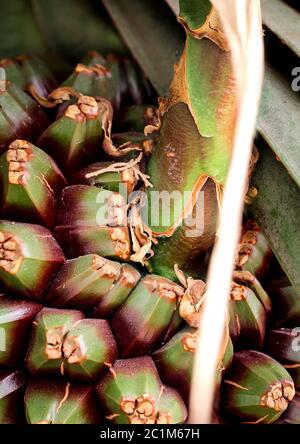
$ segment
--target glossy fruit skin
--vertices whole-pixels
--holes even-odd
[[[95,398],[93,386],[84,384],[77,384],[59,380],[35,379],[37,380],[30,380],[26,388],[24,399],[26,418],[27,424],[101,424],[103,421],[102,415]]]
[[[269,268],[273,255],[271,248],[267,240],[255,221],[249,219],[243,226],[242,235],[238,251],[237,264],[236,262],[237,269],[250,272],[260,280],[264,277]]]
[[[113,364],[117,358],[118,354],[116,342],[110,328],[108,321],[96,319],[83,319],[71,328],[66,337],[63,346],[64,359],[63,364],[63,374],[70,380],[80,381],[90,383],[98,381],[103,375]],[[69,350],[73,351],[74,343],[78,345],[78,341],[82,349],[78,358],[74,353],[70,354]]]
[[[236,349],[248,349],[250,348],[260,350],[263,348],[266,331],[268,317],[264,308],[260,301],[251,289],[241,285],[233,284],[229,304],[229,323],[230,335]]]
[[[25,423],[24,413],[23,408],[23,399],[25,388],[27,381],[27,376],[24,371],[18,370],[6,370],[0,369],[0,424],[21,424]]]
[[[29,301],[18,300],[2,295],[0,297],[0,315],[1,321],[0,325],[2,334],[1,333],[0,365],[6,367],[15,368],[22,364],[27,348],[33,322],[37,314],[41,309],[42,305]]]
[[[141,274],[134,267],[129,264],[123,263],[125,264],[121,264],[121,269],[117,279],[109,291],[99,302],[92,312],[92,316],[96,318],[106,318],[111,317],[116,310],[123,304],[139,282],[141,278]]]
[[[167,279],[154,275],[147,275],[138,284],[129,296],[124,303],[114,315],[111,322],[112,329],[116,338],[121,357],[134,357],[144,355],[148,353],[162,341],[167,332],[177,306],[177,298],[183,294],[183,290],[179,285],[175,284]]]
[[[185,401],[188,402],[189,398],[195,348],[188,347],[189,341],[197,341],[193,338],[196,334],[196,329],[189,327],[185,327],[180,331],[174,335],[170,341],[152,354],[155,363],[161,377],[164,382],[176,388],[180,393]]]
[[[276,423],[277,424],[287,424],[285,425],[292,424],[300,424],[300,396],[296,394],[294,398],[290,403],[288,409],[287,409]]]
[[[64,339],[67,334],[74,324],[80,321],[84,318],[84,314],[77,310],[63,310],[47,308],[44,307],[37,316],[33,325],[31,336],[28,346],[25,362],[26,367],[30,374],[40,376],[57,376],[61,375],[62,347]]]
[[[141,105],[152,100],[152,92],[148,82],[138,66],[130,60],[121,58],[111,54],[104,57],[94,51],[88,53],[76,67],[70,76],[63,82],[62,87],[68,87],[79,93],[95,97],[102,97],[110,101],[115,111],[119,111],[121,107],[128,105]]]
[[[57,86],[57,81],[42,59],[36,56],[19,56],[14,59],[10,59],[0,60],[0,65],[5,71],[7,81],[10,81],[29,94],[34,91],[40,96],[45,97]]]
[[[25,365],[30,374],[36,377],[43,376],[48,376],[63,377],[72,380],[91,383],[99,379],[105,371],[113,364],[117,357],[117,347],[109,325],[106,320],[92,319],[85,319],[82,312],[75,310],[64,310],[47,308],[43,308],[34,321],[31,338],[29,344],[25,360]]]
[[[229,316],[229,331],[236,350],[252,349],[255,350],[262,350],[264,345],[266,332],[268,327],[272,312],[272,302],[268,294],[254,275],[248,271],[241,270],[233,272],[233,281],[231,289],[228,308]]]
[[[276,327],[286,327],[291,328],[300,326],[300,300],[299,296],[290,283],[286,277],[282,277],[272,282],[269,286],[269,292],[273,302],[274,310],[273,312],[274,324]]]
[[[293,378],[294,384],[296,389],[300,389],[300,327],[293,329],[283,328],[269,330],[268,337],[265,349],[267,354],[271,356],[282,364]]]
[[[90,186],[84,185],[74,185],[64,189],[61,195],[57,215],[56,227],[54,231],[56,238],[64,249],[65,253],[68,258],[74,258],[82,255],[95,254],[112,259],[119,260],[128,261],[131,253],[131,241],[127,224],[126,207],[124,200],[120,194]]]
[[[57,163],[65,175],[69,177],[82,168],[98,160],[100,156],[100,148],[102,144],[103,134],[101,120],[98,115],[98,106],[94,97],[86,96],[80,96],[74,104],[68,106],[61,117],[60,117],[41,134],[37,143],[39,147],[45,150]]]
[[[129,194],[133,191],[137,183],[137,180],[131,167],[120,172],[114,170],[114,166],[115,162],[111,161],[92,163],[86,168],[82,170],[72,178],[72,183],[76,184],[80,184],[96,186],[113,192],[120,192],[124,189]],[[95,173],[99,172],[99,174]]]
[[[38,380],[28,383],[25,398],[26,414],[28,423],[98,423],[101,416],[94,402],[92,386],[69,383],[71,379],[93,382],[109,367],[107,374],[97,387],[99,396],[115,423],[132,422],[132,416],[118,405],[116,417],[113,402],[120,402],[119,393],[132,397],[139,415],[138,419],[150,424],[165,421],[184,422],[187,415],[184,403],[174,388],[163,387],[154,364],[149,357],[122,360],[114,363],[117,356],[116,344],[107,321],[97,318],[109,316],[123,357],[139,356],[151,352],[166,342],[164,346],[152,354],[158,359],[160,353],[168,352],[181,334],[174,335],[183,322],[178,313],[178,301],[182,295],[182,289],[164,278],[175,278],[173,267],[176,256],[180,267],[189,273],[197,272],[201,254],[213,244],[217,227],[218,205],[217,185],[210,179],[196,191],[204,192],[209,211],[205,214],[204,231],[193,236],[186,236],[184,231],[176,227],[172,235],[158,235],[160,243],[154,246],[154,257],[150,262],[149,269],[163,276],[148,276],[144,278],[130,265],[105,260],[105,264],[113,270],[100,281],[93,267],[94,257],[100,254],[109,258],[126,261],[130,259],[131,247],[127,223],[98,223],[94,205],[98,203],[94,186],[107,188],[98,192],[104,200],[116,195],[120,182],[126,183],[127,188],[133,185],[119,174],[113,174],[92,182],[83,182],[92,187],[71,187],[63,191],[55,234],[70,260],[53,258],[60,265],[41,278],[42,283],[48,287],[19,292],[24,296],[50,302],[55,308],[44,308],[35,322],[26,361],[28,370],[34,375],[51,374],[66,377],[67,381]],[[75,99],[62,106],[56,122],[45,130],[39,139],[41,146],[57,160],[67,177],[72,179],[80,168],[102,158],[98,148],[102,145],[103,129],[97,115],[90,119],[82,112],[78,121],[62,112],[75,105]],[[113,103],[114,110],[119,110],[124,103],[142,103],[144,86],[138,77],[138,70],[132,62],[111,57],[105,58],[92,52],[76,69],[64,84],[83,94],[104,96]],[[203,149],[204,141],[212,139],[211,134],[201,134],[195,122],[189,122],[187,132],[181,115],[186,114],[195,120],[188,105],[180,101],[170,106],[163,120],[161,148],[165,151],[166,172],[176,184],[185,181],[183,189],[193,188],[200,172],[195,171],[187,178],[194,165],[185,165],[180,178],[180,156],[183,155],[186,164],[191,160],[201,166],[213,150]],[[62,330],[62,356],[49,365],[47,361],[38,368],[42,360],[44,341],[40,338],[49,325],[55,330]],[[178,373],[185,369],[178,379],[170,377],[171,385],[181,384],[187,401],[191,375],[192,359],[174,350],[173,364],[178,364]],[[88,364],[69,362],[63,346],[68,340],[72,358],[74,342],[80,337],[82,346],[92,347],[84,357]],[[138,410],[139,397],[146,399],[155,394],[156,410],[151,417]],[[181,145],[193,130],[192,140],[199,140],[192,146],[201,148],[201,160],[188,153]],[[56,210],[52,204],[52,215],[37,219],[31,216],[29,221],[47,225],[53,229]],[[171,144],[164,142],[172,132],[177,113],[178,128],[183,127],[183,137],[174,135],[175,150]],[[101,358],[101,368],[95,367],[102,342],[108,350],[108,356]],[[225,170],[230,154],[226,152],[215,160]],[[151,170],[158,181],[164,180],[164,176],[156,173],[161,167],[159,159]],[[227,366],[232,358],[232,345],[230,341],[231,348],[219,367]],[[141,115],[139,121],[132,124],[130,130],[143,131]],[[86,310],[95,318],[85,320],[83,313],[68,308]],[[224,368],[218,368],[216,378],[220,384]],[[195,44],[189,36],[187,54]],[[144,389],[138,394],[132,380],[138,381],[137,387]],[[222,141],[229,142],[232,135],[229,131]],[[186,368],[182,369],[179,357],[186,360]],[[80,287],[82,277],[87,279],[87,284]],[[56,189],[53,194],[58,195],[62,189]],[[130,131],[126,125],[121,131]],[[230,59],[226,52],[225,63]],[[257,342],[262,342],[263,332]],[[190,334],[196,330],[186,329]],[[222,140],[224,131],[219,131]],[[168,373],[168,362],[164,372]],[[163,295],[159,288],[163,285]],[[208,116],[213,114],[209,108]]]
[[[10,272],[5,257],[0,262],[0,280],[3,286],[10,295],[41,301],[50,280],[65,261],[65,257],[62,250],[49,230],[39,225],[20,223],[0,220],[0,231],[3,237],[14,242],[15,254],[14,267]],[[2,248],[7,244],[3,243]]]
[[[108,260],[97,255],[87,255],[66,261],[63,266],[50,284],[47,293],[47,301],[49,305],[59,308],[70,308],[86,310],[95,307],[108,292],[114,284],[120,272],[121,264]]]
[[[187,410],[182,400],[176,390],[163,386],[161,382],[156,368],[153,361],[150,357],[141,357],[130,359],[118,360],[107,374],[96,387],[96,391],[99,398],[107,413],[106,417],[114,423],[119,424],[157,424],[163,416],[166,423],[170,423],[174,424],[184,422],[187,416]]]
[[[265,423],[269,424],[275,422],[287,408],[289,403],[293,398],[295,394],[293,380],[283,366],[269,356],[257,351],[248,350],[235,353],[233,361],[230,370],[223,383],[221,397],[221,405],[224,413],[233,420],[245,423]]]
[[[15,85],[7,81],[5,90],[0,90],[0,156],[4,153],[11,142],[16,139],[24,139],[35,142],[44,129],[48,126],[49,122],[46,116],[37,103],[19,88]]]
[[[57,198],[61,191],[67,184],[66,180],[51,157],[37,147],[26,141],[20,140],[16,140],[9,145],[8,150],[0,159],[0,186],[2,201],[1,217],[16,221],[34,223],[43,225],[49,228],[53,227],[55,223]]]
[[[68,260],[62,267],[50,284],[45,299],[50,306],[58,308],[69,308],[85,310],[89,310],[94,318],[102,319],[110,317],[121,306],[138,283],[141,278],[141,273],[129,264],[112,261],[97,255],[86,255],[74,259]]]

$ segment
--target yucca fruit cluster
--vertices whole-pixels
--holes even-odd
[[[61,424],[99,424],[109,421],[120,424],[164,424],[183,423],[188,420],[188,404],[194,355],[198,339],[197,333],[205,297],[205,283],[194,270],[204,270],[215,227],[216,211],[210,207],[209,243],[193,256],[193,266],[186,265],[184,274],[174,263],[180,263],[180,251],[175,246],[195,252],[195,248],[180,244],[181,234],[175,233],[173,241],[165,246],[163,239],[151,242],[151,233],[142,223],[134,205],[125,201],[120,189],[127,193],[151,187],[151,178],[147,173],[155,170],[155,156],[147,170],[152,150],[157,149],[159,117],[152,91],[143,75],[132,61],[90,52],[76,67],[66,81],[59,85],[44,63],[36,57],[21,57],[0,62],[7,76],[0,92],[0,178],[1,200],[0,243],[0,281],[2,292],[0,299],[0,423]],[[224,334],[224,345],[216,375],[216,393],[220,391],[220,402],[216,403],[216,414],[220,420],[255,423],[276,421],[284,411],[299,422],[299,407],[296,400],[290,403],[300,385],[300,356],[295,344],[294,327],[300,324],[300,302],[287,281],[274,282],[267,293],[259,281],[265,277],[272,259],[272,253],[264,236],[253,221],[246,221],[238,252],[229,303],[228,328]],[[206,196],[212,201],[213,192],[208,183]],[[133,220],[127,221],[129,209],[133,212]]]

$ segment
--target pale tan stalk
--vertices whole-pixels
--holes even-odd
[[[234,264],[236,248],[239,240],[247,175],[252,149],[263,77],[263,40],[259,0],[211,0],[218,11],[231,48],[239,89],[239,105],[232,158],[224,192],[218,238],[213,253],[208,276],[208,287],[203,317],[199,332],[200,338],[195,360],[190,402],[190,423],[210,423],[213,405],[215,385],[215,373],[218,362],[227,311],[227,304]]]

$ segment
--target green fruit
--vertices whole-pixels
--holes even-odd
[[[82,255],[95,254],[117,260],[129,260],[131,251],[131,245],[127,223],[127,211],[125,202],[120,194],[90,186],[82,185],[74,185],[63,190],[60,200],[57,216],[57,224],[55,230],[55,235],[58,241],[63,247],[67,257],[72,258]]]
[[[89,165],[88,167],[80,171],[71,182],[78,184],[83,184],[95,186],[114,192],[126,191],[129,195],[133,191],[138,181],[138,179],[133,168],[128,165],[128,169],[124,164],[118,172],[118,168],[114,166],[115,162],[110,161],[108,162],[100,162]]]
[[[33,99],[32,99],[18,87],[10,82],[6,82],[4,89],[0,89],[0,154],[3,154],[13,140],[20,138],[35,142],[44,129],[48,126],[48,119],[44,113]]]
[[[76,310],[63,310],[47,308],[43,308],[36,318],[33,324],[32,332],[25,360],[25,364],[29,372],[33,375],[52,375],[56,376],[63,373],[62,363],[63,353],[63,345],[65,337],[72,327],[75,324],[84,318],[84,314]]]
[[[24,399],[27,424],[101,424],[103,420],[101,413],[95,399],[93,387],[88,385],[78,384],[57,380],[37,379],[39,380],[31,380],[27,386]]]
[[[244,226],[238,252],[237,260],[236,264],[237,268],[244,271],[248,271],[255,275],[260,280],[266,273],[269,267],[273,254],[269,244],[265,237],[255,222],[256,221],[248,220]]]
[[[0,340],[1,344],[0,349],[0,366],[16,367],[21,364],[26,352],[27,347],[33,321],[40,310],[42,308],[40,304],[28,301],[21,301],[6,297],[5,295],[0,295]]]
[[[239,349],[250,349],[249,348],[261,350],[263,347],[266,331],[267,323],[267,314],[263,306],[252,290],[245,286],[239,284],[233,283],[231,289],[229,304],[229,323],[230,335],[236,348]]]
[[[279,361],[286,369],[292,377],[295,385],[296,389],[300,389],[300,328],[290,329],[284,328],[280,328],[282,329],[270,330],[268,333],[268,339],[266,345],[266,352],[275,359]]]
[[[300,296],[294,289],[286,277],[285,276],[281,278],[274,281],[270,284],[270,295],[271,295],[274,308],[274,313],[273,315],[276,327],[296,327],[300,325]]]
[[[183,289],[176,284],[164,278],[154,275],[148,275],[141,280],[129,296],[124,303],[114,315],[112,319],[112,329],[116,338],[119,350],[122,357],[131,357],[140,356],[148,353],[162,341],[167,332],[177,306],[177,300],[183,293]]]
[[[0,369],[0,424],[19,424],[24,422],[23,399],[25,387],[27,380],[27,378],[24,372],[19,370],[6,370]]]
[[[100,383],[97,385],[96,390],[99,398],[105,407],[108,419],[117,424],[166,424],[183,423],[187,416],[186,408],[178,393],[173,389],[163,386],[160,380],[154,364],[151,358],[146,357],[131,359],[117,361]]]
[[[86,255],[67,261],[51,283],[48,290],[47,302],[52,306],[62,308],[78,308],[82,310],[95,307],[114,285],[117,280],[121,270],[121,264],[106,259],[96,255]]]
[[[49,230],[41,226],[36,225],[4,221],[0,221],[0,282],[8,292],[15,296],[19,296],[31,299],[41,300],[50,280],[63,264],[65,260],[64,254]]]
[[[276,423],[277,424],[300,424],[300,397],[299,395],[295,395],[294,399],[290,402],[288,408]]]
[[[57,196],[66,185],[66,181],[62,174],[53,160],[44,152],[30,143],[23,140],[16,140],[9,145],[9,149],[0,159],[0,184],[2,199],[2,216],[13,220],[41,224],[51,228],[55,224]]]
[[[57,86],[57,81],[49,70],[47,66],[42,59],[36,56],[20,56],[14,59],[8,59],[0,60],[0,68],[5,69],[6,80],[10,81],[29,94],[45,97]]]
[[[104,371],[113,364],[117,357],[117,350],[115,341],[107,321],[95,319],[83,319],[83,314],[75,310],[62,310],[43,308],[35,320],[33,330],[26,357],[25,362],[27,368],[33,376],[57,376],[62,375],[69,379],[90,382],[94,381],[100,378]]]
[[[293,398],[295,394],[294,384],[292,379],[283,366],[269,356],[257,351],[246,350],[234,354],[233,362],[223,384],[221,403],[224,412],[234,419],[238,420],[244,423],[274,423],[288,407],[289,403]]]
[[[135,268],[128,264],[121,264],[120,272],[117,277],[110,289],[106,294],[102,296],[92,313],[93,317],[100,318],[105,318],[109,317],[125,302],[128,297],[140,280],[141,275]]]
[[[44,131],[40,137],[37,144],[47,152],[58,164],[66,176],[70,177],[74,172],[91,163],[96,161],[100,157],[103,134],[101,122],[98,115],[98,104],[94,97],[84,96],[79,96],[78,100],[73,104],[68,106],[63,115]]]
[[[194,354],[197,348],[197,330],[190,327],[184,327],[181,331],[174,335],[172,339],[152,354],[155,363],[163,382],[177,388],[177,389],[183,397],[186,402],[188,403],[193,367]]]

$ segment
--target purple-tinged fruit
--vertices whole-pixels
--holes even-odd
[[[28,424],[101,424],[103,419],[95,398],[93,386],[82,384],[78,384],[57,380],[37,379],[39,380],[31,380],[27,386],[24,399],[25,406],[26,418]]]
[[[38,146],[44,149],[57,163],[67,177],[69,177],[83,167],[96,161],[100,155],[103,136],[102,126],[98,114],[98,104],[94,97],[86,96],[79,96],[75,104],[69,105],[62,116],[49,127],[45,131],[38,140]]]
[[[17,424],[24,423],[25,421],[23,409],[23,399],[25,387],[27,380],[25,373],[19,370],[6,370],[0,369],[0,424]]]
[[[183,293],[182,287],[167,279],[154,275],[146,275],[139,283],[113,317],[111,323],[114,334],[116,338],[119,350],[122,357],[131,357],[140,356],[148,353],[156,346],[160,344],[167,332],[177,306],[177,302]]]
[[[246,224],[244,225],[241,239],[237,255],[236,264],[237,268],[244,271],[248,271],[255,275],[260,280],[266,273],[269,267],[273,254],[270,245],[254,220],[248,220]]]
[[[266,353],[271,356],[282,364],[293,378],[294,384],[296,389],[300,389],[300,327],[292,329],[284,328],[271,330],[268,332],[268,336],[266,346]]]
[[[0,223],[0,281],[6,290],[15,296],[19,296],[31,299],[41,300],[50,280],[63,264],[65,260],[64,254],[49,230],[43,227],[36,225],[12,222],[2,220]]]
[[[10,82],[6,82],[3,89],[0,88],[0,154],[3,154],[13,140],[20,138],[35,142],[44,129],[48,126],[48,119],[37,103],[15,85]]]
[[[55,230],[55,236],[64,249],[65,253],[68,258],[74,258],[82,255],[95,254],[117,260],[129,260],[131,251],[131,244],[127,222],[127,209],[125,201],[120,194],[90,186],[84,185],[74,185],[64,189],[61,196],[57,217],[57,224]]]
[[[26,352],[31,331],[32,323],[40,309],[42,308],[40,304],[28,301],[17,300],[1,295],[0,298],[0,351],[0,365],[2,366],[15,367],[21,364]]]
[[[95,307],[101,301],[114,285],[118,278],[121,271],[121,264],[110,261],[97,255],[86,255],[67,261],[50,284],[47,293],[47,303],[54,307],[63,308],[75,308],[83,310]]]
[[[100,400],[106,411],[106,417],[114,423],[119,424],[170,424],[183,423],[187,417],[187,413],[185,405],[179,395],[175,390],[163,386],[160,379],[153,361],[150,357],[143,357],[139,358],[122,360],[117,361],[107,374],[97,386],[96,390]]]
[[[2,200],[2,216],[12,220],[41,224],[50,228],[55,224],[57,196],[66,185],[66,181],[62,174],[55,163],[46,153],[27,141],[21,140],[16,140],[9,145],[9,149],[0,159],[0,185]]]
[[[34,322],[31,336],[25,360],[25,364],[29,372],[33,375],[52,375],[56,376],[62,374],[62,368],[63,346],[65,337],[70,330],[72,326],[84,318],[83,312],[75,310],[63,310],[48,308],[43,308],[37,316]]]
[[[231,367],[224,381],[222,391],[221,404],[224,412],[233,418],[243,423],[258,424],[269,424],[275,422],[288,407],[289,403],[293,398],[295,394],[294,384],[292,378],[282,365],[269,356],[257,351],[248,350],[235,353]]]

